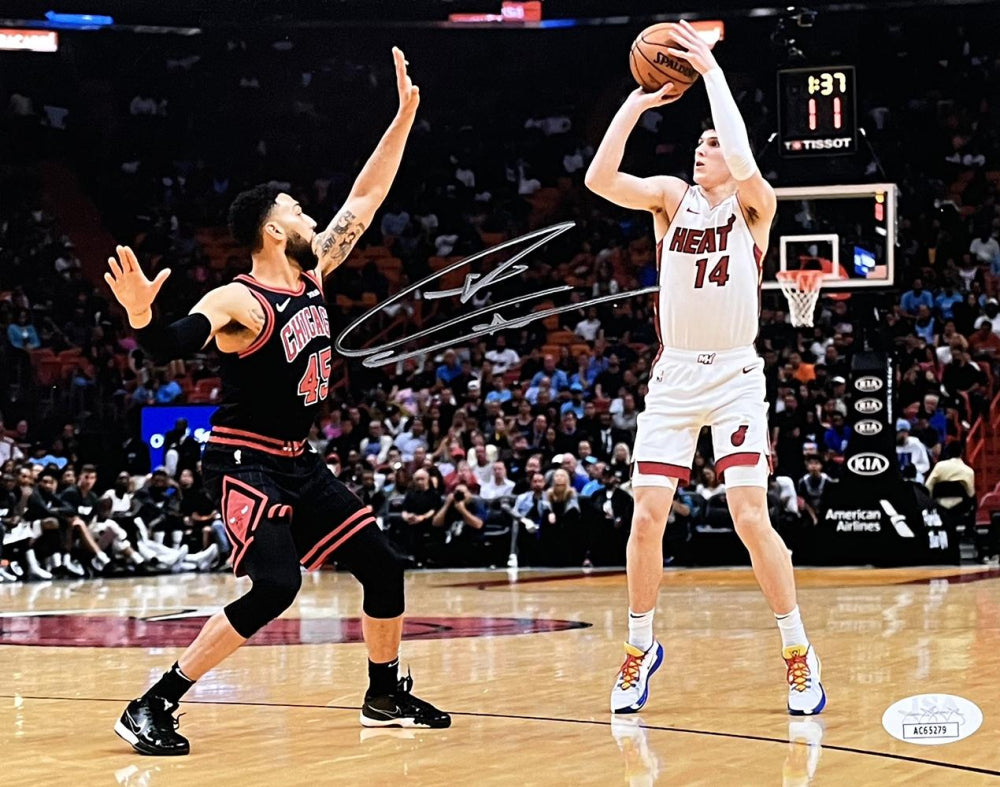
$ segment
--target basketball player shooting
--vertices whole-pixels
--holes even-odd
[[[140,753],[151,755],[185,755],[190,743],[176,731],[175,711],[190,686],[291,605],[301,586],[301,566],[318,570],[330,557],[347,566],[364,587],[362,629],[369,656],[369,684],[359,719],[364,726],[449,727],[450,716],[411,694],[412,678],[397,675],[404,606],[403,570],[376,524],[372,509],[339,482],[305,440],[317,409],[329,392],[332,349],[323,279],[342,263],[373,218],[395,178],[419,102],[419,92],[407,74],[403,52],[393,49],[400,108],[333,221],[321,233],[292,196],[262,185],[236,196],[229,217],[234,238],[252,249],[252,272],[206,294],[187,316],[169,325],[156,324],[151,304],[170,272],[166,269],[148,281],[131,249],[119,246],[105,277],[145,349],[161,361],[201,351],[213,339],[222,356],[223,403],[212,417],[212,430],[203,458],[204,483],[219,504],[232,545],[234,572],[252,578],[251,589],[211,618],[178,660],[145,694],[128,705],[114,729]]]
[[[770,523],[765,495],[769,473],[767,409],[763,363],[753,348],[758,329],[761,264],[776,207],[775,193],[756,167],[743,121],[722,72],[708,46],[687,22],[675,26],[670,54],[689,63],[704,78],[715,129],[703,132],[695,152],[693,186],[669,175],[640,178],[619,171],[627,138],[644,110],[675,102],[670,82],[655,92],[633,91],[616,114],[587,172],[587,187],[620,206],[652,212],[658,253],[659,283],[655,316],[660,348],[653,363],[644,412],[639,417],[634,452],[634,514],[627,549],[629,632],[625,658],[611,693],[612,713],[636,713],[647,703],[649,678],[663,661],[663,647],[653,636],[653,618],[662,572],[662,537],[678,481],[687,482],[699,432],[703,425],[711,426],[717,473],[725,474],[727,500],[737,533],[750,553],[754,574],[777,621],[782,639],[788,689],[788,712],[796,716],[821,713],[827,700],[820,679],[820,662],[808,640],[799,613],[790,554]]]

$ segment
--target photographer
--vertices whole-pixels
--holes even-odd
[[[459,483],[454,490],[445,497],[444,503],[435,514],[432,520],[433,528],[446,528],[444,539],[445,551],[448,563],[454,565],[465,565],[471,555],[472,547],[480,538],[486,515],[486,508],[481,499],[473,495],[465,483]]]

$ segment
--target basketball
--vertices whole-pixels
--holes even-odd
[[[681,95],[697,81],[699,74],[688,62],[675,56],[667,51],[668,48],[683,48],[674,36],[675,23],[660,23],[648,27],[641,32],[633,43],[630,52],[630,70],[637,83],[647,92],[653,92],[660,89],[668,82],[673,82],[673,87],[668,95],[675,96]]]

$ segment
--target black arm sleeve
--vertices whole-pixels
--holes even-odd
[[[162,362],[184,357],[200,351],[211,336],[211,321],[202,313],[193,313],[165,326],[154,321],[145,327],[137,331],[137,337],[141,346],[155,361]]]

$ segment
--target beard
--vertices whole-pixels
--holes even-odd
[[[318,258],[313,251],[311,243],[298,233],[290,231],[286,243],[285,254],[296,261],[303,270],[310,270],[318,266]]]

